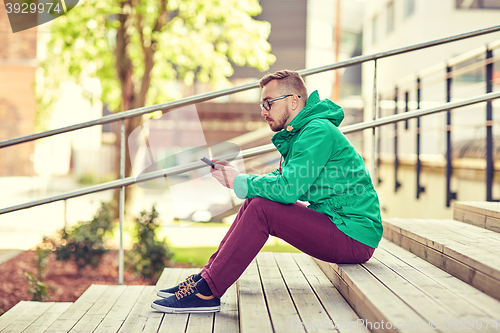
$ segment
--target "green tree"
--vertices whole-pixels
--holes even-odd
[[[228,84],[227,78],[233,74],[232,64],[254,67],[264,72],[276,58],[270,53],[271,47],[267,41],[270,31],[270,23],[252,19],[262,11],[257,0],[82,0],[79,5],[52,23],[46,58],[41,63],[43,73],[37,87],[40,109],[37,121],[40,130],[49,116],[51,107],[60,95],[59,83],[69,80],[83,85],[85,78],[99,78],[102,88],[102,100],[112,111],[117,112],[168,101],[175,98],[167,84],[181,79],[190,86],[195,79],[201,82],[210,82],[214,89]],[[141,117],[126,120],[126,135],[141,124]],[[131,166],[127,155],[126,176],[131,175]]]

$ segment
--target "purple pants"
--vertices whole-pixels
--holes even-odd
[[[375,249],[354,240],[340,231],[328,216],[307,208],[304,203],[283,204],[259,197],[245,200],[239,211],[234,222],[221,242],[218,249],[211,257],[202,270],[201,275],[207,282],[214,296],[220,298],[225,292],[241,275],[267,241],[269,234],[282,239],[303,252],[313,257],[332,263],[363,263],[370,259]]]

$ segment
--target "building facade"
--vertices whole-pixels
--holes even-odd
[[[25,135],[32,134],[34,130],[36,110],[36,102],[33,88],[37,65],[37,27],[13,34],[6,11],[0,9],[0,141],[6,140]],[[34,151],[34,143],[27,143],[13,147],[5,148],[0,150],[0,176],[32,176],[34,172],[32,160]],[[0,8],[4,8],[3,0],[1,0]]]

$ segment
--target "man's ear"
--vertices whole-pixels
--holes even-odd
[[[292,104],[293,110],[297,110],[295,109],[299,108],[300,104],[300,97],[299,99],[298,95],[294,94],[293,96],[293,100]]]

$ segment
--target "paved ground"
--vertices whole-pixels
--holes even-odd
[[[21,250],[5,249],[1,249],[0,252],[0,264],[9,260],[17,255],[22,252]]]

